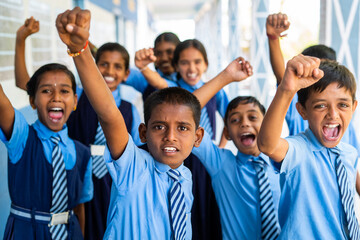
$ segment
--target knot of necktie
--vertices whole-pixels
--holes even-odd
[[[179,181],[180,174],[179,171],[173,169],[169,169],[171,170],[168,170],[167,174],[169,175],[172,180],[176,182]]]
[[[49,139],[56,145],[59,143],[60,139],[61,138],[57,136],[53,136]]]

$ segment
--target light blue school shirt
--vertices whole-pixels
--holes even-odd
[[[218,92],[217,92],[215,96],[216,100],[216,108],[222,117],[223,118],[225,117],[225,113],[229,102],[226,94],[224,90],[222,89]],[[179,79],[177,83],[173,83],[168,85],[169,87],[173,87],[178,86],[187,90],[192,93],[193,92],[204,85],[204,83],[201,79],[196,85],[192,86],[187,83],[181,78],[182,79]],[[213,130],[211,126],[209,117],[206,108],[202,108],[201,113],[200,126],[201,126],[212,136],[213,134]]]
[[[289,135],[296,135],[299,133],[303,132],[309,127],[308,122],[307,120],[304,120],[298,112],[296,108],[296,104],[298,101],[298,94],[295,94],[295,95],[291,102],[288,110],[285,117],[289,130]],[[352,121],[351,121],[348,126],[348,127],[343,136],[341,141],[347,143],[348,143],[356,148],[358,152],[358,156],[360,157],[360,143],[356,135],[356,131],[353,125]]]
[[[131,86],[135,89],[141,93],[144,93],[145,90],[148,86],[149,85],[145,77],[144,76],[138,69],[134,68],[130,68],[130,73],[127,79],[124,83],[125,84]],[[169,75],[166,75],[158,69],[156,70],[163,79],[168,80],[176,82],[177,79],[176,78],[177,73],[175,72]]]
[[[141,122],[140,116],[138,112],[136,107],[131,103],[132,111],[132,126],[130,132],[130,133],[133,138],[136,145],[142,145],[139,134],[138,128]],[[120,83],[116,89],[117,90],[112,91],[112,94],[114,98],[116,104],[118,108],[119,107],[121,103],[121,85]],[[83,92],[83,88],[81,88],[77,86],[76,92],[77,90],[78,99],[80,99],[80,97]]]
[[[124,152],[119,159],[113,160],[107,147],[104,156],[108,169],[113,181],[109,208],[107,220],[108,225],[103,239],[171,239],[171,231],[168,195],[173,182],[166,172],[171,168],[169,166],[158,162],[146,151],[138,148],[134,143],[129,135],[129,140]],[[186,239],[191,239],[192,235],[191,220],[191,209],[193,200],[192,189],[192,176],[190,170],[183,165],[177,168],[181,175],[180,182],[185,197],[186,215]]]
[[[279,177],[279,173],[275,170],[267,156],[261,153],[258,157],[244,154],[240,152],[235,156],[230,150],[218,148],[212,141],[208,133],[206,133],[199,147],[194,147],[192,153],[196,155],[203,164],[211,177],[213,188],[220,212],[223,239],[247,239],[252,240],[261,239],[261,219],[260,210],[259,187],[257,174],[251,159],[256,158],[262,158],[266,163],[265,169],[267,173],[273,195],[274,205],[277,212],[280,195]]]
[[[71,170],[75,166],[76,160],[76,151],[74,142],[68,136],[68,130],[66,124],[60,132],[54,132],[49,129],[38,120],[33,125],[33,126],[43,146],[45,156],[50,165],[52,162],[52,151],[55,144],[50,139],[50,137],[57,136],[61,138],[59,145],[63,155],[66,170]],[[8,151],[8,155],[11,163],[16,164],[22,156],[27,141],[29,130],[29,126],[22,113],[15,109],[15,118],[11,137],[8,142],[0,128],[0,140],[3,141]],[[80,203],[89,202],[93,196],[92,169],[92,161],[89,160],[85,174],[83,187],[79,204]]]
[[[281,165],[280,179],[281,193],[279,213],[279,219],[282,230],[278,239],[349,239],[347,232],[347,223],[341,200],[337,179],[335,167],[335,154],[331,153],[329,149],[323,146],[317,139],[309,128],[306,131],[295,136],[291,136],[286,138],[289,144],[289,149]],[[357,162],[357,152],[351,145],[340,142],[337,147],[340,151],[340,155],[345,167],[351,189],[351,196],[355,195],[356,166]]]

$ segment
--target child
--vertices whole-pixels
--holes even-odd
[[[279,13],[277,14],[272,14],[268,16],[266,24],[266,29],[268,37],[271,64],[277,80],[277,85],[279,85],[284,76],[285,68],[284,59],[281,50],[279,39],[279,37],[282,37],[282,33],[288,29],[290,25],[290,23],[286,14]],[[296,108],[296,104],[299,95],[295,94],[285,117],[289,130],[289,135],[295,135],[306,130],[308,127],[308,121],[302,119]],[[331,48],[321,44],[317,44],[309,47],[303,50],[302,55],[311,56],[324,59],[336,60],[336,52]],[[355,129],[351,122],[341,141],[347,142],[358,149],[358,154],[360,157],[360,144],[357,138]]]
[[[279,207],[279,220],[282,230],[278,239],[359,239],[359,227],[354,213],[353,198],[355,191],[355,185],[357,154],[353,147],[341,141],[343,135],[346,130],[357,105],[355,98],[356,85],[354,77],[349,70],[335,62],[328,60],[322,60],[312,57],[298,55],[288,62],[285,73],[267,113],[264,118],[259,135],[258,142],[259,149],[275,161],[281,163],[280,174],[281,197]],[[280,138],[281,130],[279,123],[283,122],[288,107],[297,91],[299,98],[297,108],[302,117],[308,121],[309,127],[305,132],[285,139]]]
[[[73,209],[83,214],[83,203],[92,199],[91,161],[89,149],[80,143],[69,138],[67,132],[66,122],[70,114],[76,107],[77,101],[75,79],[73,75],[65,66],[58,64],[47,64],[38,69],[31,78],[27,86],[31,106],[37,110],[38,120],[30,127],[21,113],[14,109],[0,86],[0,139],[6,144],[9,159],[8,168],[8,180],[10,197],[12,202],[10,213],[5,230],[4,239],[68,239],[83,239],[78,219],[74,216]],[[85,216],[78,215],[81,221]]]
[[[142,142],[147,143],[149,152],[137,148],[126,130],[124,120],[116,105],[110,92],[92,60],[90,50],[84,47],[89,36],[90,12],[77,7],[58,15],[56,24],[60,38],[68,47],[70,52],[75,53],[74,61],[84,88],[89,100],[97,114],[107,141],[107,149],[105,153],[105,158],[113,183],[108,218],[108,225],[104,239],[191,239],[190,211],[192,203],[191,186],[191,175],[189,170],[182,165],[183,161],[190,153],[193,147],[199,147],[203,134],[203,129],[199,127],[200,111],[200,106],[196,98],[186,91],[172,88],[157,92],[148,98],[145,104],[145,124],[140,124],[139,131]],[[178,202],[173,202],[174,196],[178,196]],[[178,204],[182,204],[180,210],[176,210]],[[173,195],[175,189],[179,195]]]
[[[130,85],[143,94],[143,100],[145,101],[149,94],[156,90],[154,87],[148,84],[147,79],[162,78],[167,80],[177,82],[175,68],[172,65],[173,54],[176,47],[180,42],[180,41],[176,34],[169,32],[164,32],[157,37],[154,42],[154,49],[142,49],[136,52],[135,57],[135,64],[140,70],[135,69],[131,69],[130,74],[125,84]],[[153,55],[152,59],[145,63],[141,60],[143,55],[147,53],[148,51],[152,51]],[[146,66],[153,61],[157,72],[152,71],[152,70]]]
[[[217,239],[221,237],[221,227],[218,209],[213,191],[211,185],[211,179],[203,165],[196,156],[190,155],[190,157],[183,162],[191,171],[193,176],[193,184],[194,204],[192,210],[193,237],[197,239],[201,238],[206,239],[212,237]],[[150,84],[156,88],[160,89],[168,87],[179,86],[191,92],[197,89],[203,85],[202,77],[208,66],[207,52],[201,42],[195,39],[191,39],[178,44],[175,50],[173,60],[173,65],[178,73],[179,80],[176,82],[166,80],[160,77],[147,78]],[[216,110],[223,116],[224,116],[228,101],[225,91],[221,89],[214,97],[209,100],[207,104],[202,110],[200,124],[211,136],[215,140],[216,128]],[[145,66],[155,59],[154,53],[151,48],[137,53],[135,61],[137,67],[144,68],[149,71]]]
[[[280,230],[277,218],[277,211],[280,192],[279,182],[279,176],[272,166],[270,159],[258,150],[256,141],[265,110],[255,97],[243,96],[233,99],[229,104],[224,118],[225,126],[224,133],[228,140],[233,140],[239,154],[235,155],[229,150],[221,149],[213,144],[209,135],[205,135],[199,148],[194,149],[192,153],[196,155],[204,165],[211,177],[213,187],[220,211],[223,234],[223,239],[276,239]],[[242,58],[238,58],[229,65],[226,70],[194,92],[202,106],[220,89],[231,82],[244,79],[252,75],[252,69],[249,63]],[[266,204],[259,199],[266,199],[270,211],[265,210]],[[235,77],[230,77],[232,72],[239,72]],[[271,187],[266,188],[260,183],[266,183]],[[262,174],[260,180],[258,174]],[[269,220],[264,220],[267,216]]]
[[[110,175],[107,170],[103,156],[105,145],[105,139],[98,121],[98,116],[90,104],[86,94],[81,94],[78,104],[78,109],[71,114],[67,123],[69,128],[69,136],[91,147],[93,160],[93,169],[94,197],[91,201],[85,204],[85,238],[90,240],[93,239],[102,239],[106,229],[106,221],[110,197],[110,193],[112,182]],[[139,136],[138,127],[140,123],[140,117],[135,107],[130,103],[122,99],[120,93],[120,84],[125,81],[129,73],[129,55],[126,49],[117,43],[106,43],[97,50],[95,60],[96,64],[115,100],[117,107],[124,117],[127,131],[128,130],[137,146],[141,144]]]

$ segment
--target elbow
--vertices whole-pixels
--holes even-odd
[[[257,140],[257,144],[260,152],[264,153],[264,154],[269,156],[270,155],[272,154],[272,150],[274,149],[271,145],[271,143],[270,145],[268,140],[267,142],[264,138],[263,139],[260,135]]]

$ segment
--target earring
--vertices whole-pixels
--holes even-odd
[[[76,111],[77,107],[75,105],[73,111]]]

